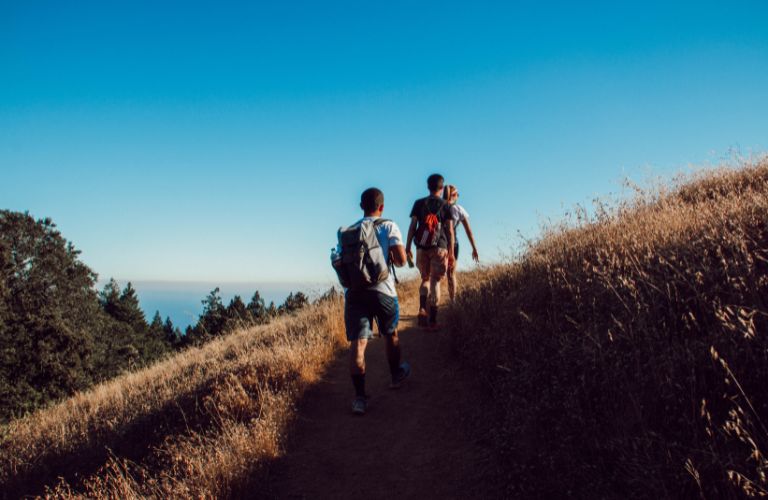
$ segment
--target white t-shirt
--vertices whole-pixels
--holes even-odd
[[[456,231],[462,222],[465,220],[469,221],[469,214],[461,205],[457,204],[453,204],[450,208],[450,212],[454,225],[454,231]]]
[[[375,226],[377,238],[384,254],[387,259],[389,259],[389,250],[391,246],[404,246],[401,231],[395,222],[389,220]],[[394,274],[390,272],[387,279],[369,288],[369,290],[374,290],[392,297],[397,297],[397,292],[395,286]],[[361,225],[362,221],[368,219],[375,220],[380,217],[365,217],[352,224],[350,228]],[[337,252],[341,254],[341,245],[337,243]]]

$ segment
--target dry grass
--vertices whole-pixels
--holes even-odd
[[[7,497],[45,493],[52,497],[217,497],[236,496],[257,481],[259,472],[279,451],[295,402],[304,388],[315,379],[344,341],[341,299],[335,299],[267,325],[245,329],[196,349],[192,349],[146,369],[130,373],[13,423],[5,429],[0,446],[0,488]]]
[[[317,379],[345,342],[343,319],[343,299],[339,296],[262,326],[249,327],[136,372],[129,373],[6,425],[0,433],[0,492],[3,498],[16,498],[25,495],[40,495],[52,498],[227,498],[258,495],[268,464],[280,454],[295,414],[295,406],[303,391]],[[413,300],[419,291],[416,282],[404,283],[399,290],[402,304]]]
[[[500,414],[494,428],[507,470],[508,494],[526,497],[637,498],[735,498],[766,495],[768,462],[764,454],[768,449],[768,331],[768,161],[764,160],[736,169],[722,169],[679,180],[665,190],[638,191],[636,199],[611,206],[598,205],[593,215],[577,209],[575,220],[549,229],[511,264],[462,276],[463,290],[452,313],[453,336],[458,351],[477,368],[492,389]]]
[[[494,394],[498,418],[490,418],[505,471],[508,496],[528,498],[735,498],[768,495],[768,428],[768,304],[768,160],[733,170],[725,169],[679,181],[667,189],[639,193],[632,201],[575,213],[575,221],[550,228],[512,263],[462,275],[462,289],[449,319],[457,351],[475,366]],[[265,465],[280,452],[298,398],[343,344],[342,301],[334,300],[265,326],[246,329],[138,372],[126,375],[4,427],[0,439],[0,489],[8,498],[30,493],[59,497],[231,497],[257,495]],[[401,296],[402,302],[412,301],[417,287],[410,283]]]

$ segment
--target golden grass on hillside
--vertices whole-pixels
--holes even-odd
[[[464,285],[451,317],[456,347],[490,384],[500,411],[494,427],[507,470],[509,494],[526,497],[637,498],[661,497],[732,498],[768,495],[768,429],[768,259],[768,161],[764,160],[735,169],[721,169],[683,179],[663,191],[639,192],[636,199],[610,207],[600,206],[592,217],[581,211],[578,223],[551,228],[513,263],[462,277]]]
[[[4,499],[28,495],[44,495],[50,498],[94,497],[103,498],[219,498],[253,496],[261,484],[265,467],[279,454],[295,412],[295,404],[305,388],[315,381],[340,348],[347,345],[344,334],[342,297],[338,296],[266,325],[245,328],[197,348],[193,348],[145,369],[121,376],[7,425],[0,439],[0,490]],[[399,286],[400,299],[404,304],[413,299],[418,290],[416,282]]]
[[[86,496],[125,498],[140,496],[171,497],[230,496],[248,485],[261,466],[278,452],[298,394],[317,377],[322,368],[344,342],[341,300],[337,298],[267,325],[244,329],[198,348],[191,349],[146,369],[125,375],[10,424],[0,446],[0,488],[7,497],[43,493],[46,488],[52,497]],[[66,481],[56,485],[56,477],[63,476]]]

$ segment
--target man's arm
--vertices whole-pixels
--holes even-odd
[[[406,254],[412,257],[412,253],[411,249],[412,241],[415,235],[418,219],[416,216],[411,216],[411,223],[408,230],[407,240],[405,250]]]
[[[397,267],[403,267],[406,263],[407,258],[406,253],[405,246],[401,245],[390,246],[390,258],[392,263]]]

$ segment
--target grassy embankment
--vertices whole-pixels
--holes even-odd
[[[496,436],[509,496],[611,498],[686,497],[725,498],[764,493],[768,486],[765,480],[768,413],[768,320],[768,161],[734,171],[714,172],[656,194],[640,194],[636,200],[581,218],[576,227],[551,228],[511,264],[463,275],[463,290],[449,320],[457,349],[488,383],[496,401],[497,416],[488,419]],[[3,430],[0,446],[0,490],[10,497],[55,487],[57,475],[67,479],[52,492],[54,496],[235,496],[258,487],[265,465],[281,452],[296,400],[343,344],[341,301],[332,301],[262,327],[249,328],[105,384],[15,422]],[[412,298],[415,288],[409,285],[404,302]]]
[[[305,387],[314,380],[344,341],[340,299],[335,299],[264,326],[246,328],[201,347],[189,350],[146,369],[130,373],[12,423],[4,430],[0,447],[0,489],[7,498],[47,492],[54,497],[76,496],[126,498],[139,496],[172,497],[224,497],[239,494],[257,485],[265,464],[278,455],[297,399]],[[66,482],[57,482],[60,475]]]
[[[336,297],[265,325],[246,327],[198,348],[192,348],[148,368],[129,373],[0,428],[0,491],[3,498],[42,494],[55,498],[88,497],[134,498],[139,497],[172,498],[197,498],[253,496],[262,484],[268,463],[280,455],[295,415],[295,405],[305,389],[316,380],[345,343],[342,297]],[[402,303],[413,299],[417,291],[413,283],[405,283],[400,292]]]
[[[640,193],[633,201],[598,208],[594,216],[581,215],[576,222],[549,229],[510,264],[463,276],[463,290],[451,320],[456,347],[490,385],[499,409],[494,429],[503,459],[509,496],[532,498],[573,496],[585,498],[735,498],[766,494],[768,462],[768,319],[768,160],[734,170],[724,169],[695,176],[662,190]]]

